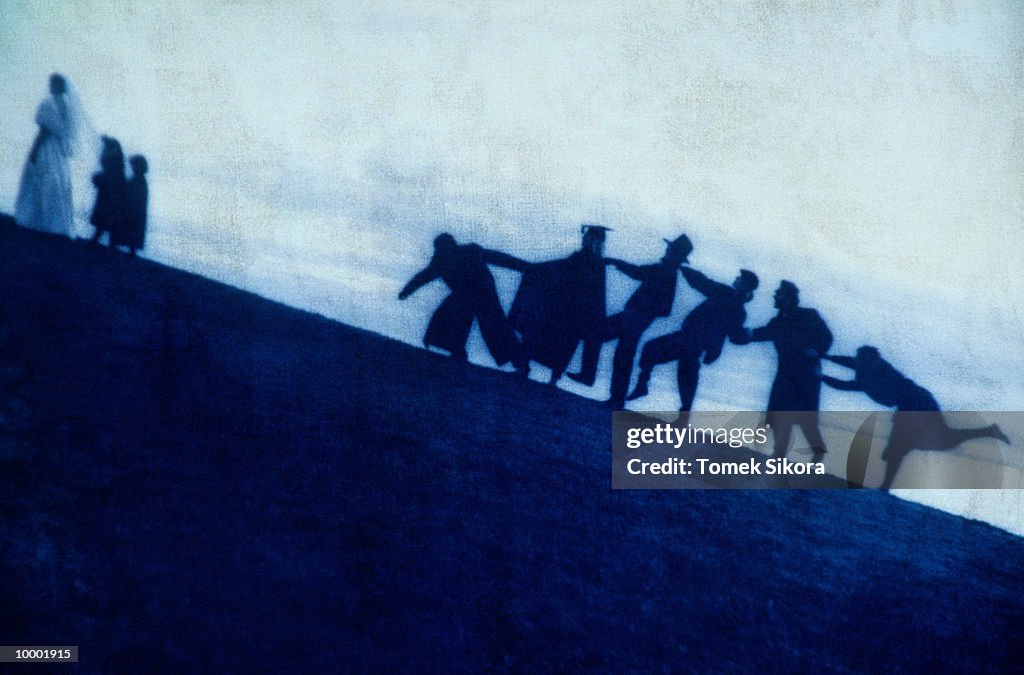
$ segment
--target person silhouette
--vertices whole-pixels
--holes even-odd
[[[49,96],[40,103],[34,119],[39,128],[24,167],[17,196],[14,216],[18,224],[24,227],[71,237],[75,230],[70,161],[76,147],[81,141],[84,113],[67,80],[62,75],[54,73],[49,78]]]
[[[126,184],[124,206],[124,228],[122,241],[129,249],[131,255],[135,256],[138,250],[144,249],[147,223],[148,199],[148,183],[146,177],[148,170],[148,162],[144,156],[136,154],[129,159],[129,163],[132,169],[132,175]]]
[[[124,155],[119,141],[109,136],[103,136],[100,163],[101,170],[93,175],[92,180],[97,192],[95,203],[90,220],[95,229],[89,244],[97,244],[104,233],[108,234],[109,246],[118,246],[123,238],[125,199],[127,181],[125,175],[125,164]]]
[[[639,377],[635,389],[626,400],[634,400],[649,394],[648,383],[655,365],[678,361],[677,381],[680,399],[680,410],[686,412],[691,410],[698,384],[702,355],[704,364],[710,365],[720,356],[726,336],[735,343],[743,344],[748,340],[744,324],[746,317],[745,304],[751,300],[759,282],[757,276],[749,270],[741,270],[731,285],[714,281],[693,268],[683,268],[682,273],[689,285],[707,298],[683,319],[679,330],[648,341],[641,352]]]
[[[827,355],[822,358],[855,371],[852,382],[822,375],[822,381],[834,388],[846,391],[861,391],[879,404],[896,409],[888,442],[881,455],[886,464],[886,471],[880,489],[890,489],[901,464],[908,454],[915,449],[928,450],[948,450],[974,438],[993,438],[1009,444],[1009,439],[997,424],[976,428],[953,428],[949,427],[934,396],[929,391],[901,373],[881,356],[879,351],[875,346],[865,345],[857,349],[855,357]]]
[[[770,393],[765,422],[772,425],[774,438],[774,457],[779,458],[786,456],[793,427],[798,425],[814,451],[814,461],[820,461],[827,450],[819,425],[818,412],[820,406],[821,372],[820,358],[831,347],[833,336],[827,325],[816,310],[799,306],[799,289],[792,281],[783,280],[774,294],[774,303],[779,313],[766,325],[751,331],[749,337],[750,342],[769,341],[775,345],[778,361],[777,370]]]
[[[525,272],[509,314],[509,319],[522,336],[523,344],[531,360],[551,368],[550,384],[558,382],[576,351],[580,341],[584,341],[584,350],[593,349],[595,331],[606,318],[606,280],[603,250],[606,234],[611,229],[594,223],[581,226],[582,238],[581,248],[566,258],[535,264]],[[599,351],[601,345],[599,341],[595,343]]]
[[[672,241],[665,240],[666,250],[660,262],[644,265],[635,265],[615,258],[606,258],[605,262],[614,266],[622,273],[642,282],[627,302],[624,311],[606,318],[592,333],[589,356],[585,349],[583,367],[580,372],[567,374],[571,379],[589,386],[593,384],[596,375],[597,359],[595,349],[605,342],[618,338],[618,343],[613,359],[613,368],[610,395],[606,402],[613,409],[623,408],[631,378],[637,347],[643,334],[655,319],[670,315],[674,301],[680,266],[685,263],[694,246],[684,233]]]
[[[452,292],[434,312],[424,337],[424,345],[437,347],[449,352],[455,360],[467,360],[466,345],[473,320],[476,319],[489,351],[498,365],[504,365],[511,361],[522,375],[528,374],[528,359],[522,346],[502,308],[493,277],[487,265],[495,265],[523,272],[530,267],[530,263],[501,252],[486,249],[476,244],[459,245],[451,234],[443,233],[434,238],[434,253],[429,265],[412,277],[399,293],[398,298],[403,301],[423,286],[440,278]]]

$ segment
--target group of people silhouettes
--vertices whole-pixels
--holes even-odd
[[[426,346],[441,348],[460,361],[467,358],[466,343],[475,320],[494,360],[501,366],[511,362],[519,373],[528,375],[531,360],[551,368],[551,383],[559,382],[581,342],[583,347],[580,371],[566,376],[586,386],[594,386],[602,344],[616,340],[608,404],[615,410],[647,394],[652,371],[657,365],[676,362],[680,408],[685,415],[693,407],[702,366],[716,361],[727,339],[738,346],[760,341],[773,343],[779,361],[766,409],[773,428],[776,457],[786,455],[793,428],[799,426],[818,459],[827,451],[818,420],[822,382],[838,389],[862,391],[879,404],[898,410],[886,451],[887,470],[883,487],[889,487],[902,460],[913,449],[949,449],[971,438],[988,437],[1010,442],[998,426],[954,430],[946,424],[935,398],[884,360],[876,348],[863,345],[853,357],[829,355],[833,336],[818,311],[800,306],[799,289],[790,281],[782,281],[773,295],[778,314],[762,327],[747,329],[745,307],[760,284],[756,273],[743,269],[730,284],[715,281],[686,264],[694,246],[685,234],[668,241],[660,261],[639,265],[603,255],[608,227],[584,224],[580,249],[564,258],[534,264],[475,244],[459,244],[450,233],[436,236],[431,262],[408,282],[398,296],[402,300],[429,282],[441,278],[451,291],[432,316],[423,341]],[[66,78],[54,73],[49,80],[49,96],[39,105],[35,119],[38,129],[23,171],[13,220],[24,227],[73,237],[75,232],[70,162],[76,148],[91,147],[83,136],[98,140],[100,170],[91,177],[97,196],[89,219],[95,230],[89,242],[95,246],[106,235],[110,247],[125,247],[133,255],[144,247],[148,207],[147,158],[137,154],[128,159],[133,174],[127,177],[124,151],[116,138],[96,135]],[[657,319],[671,315],[680,275],[704,300],[684,318],[678,330],[646,341],[639,357],[639,377],[628,396],[641,339]],[[621,312],[608,316],[606,309],[606,266],[640,282]],[[489,265],[522,272],[521,282],[509,314],[504,312]],[[822,375],[822,358],[853,370],[855,379],[848,381]]]
[[[68,81],[61,74],[52,74],[49,80],[49,94],[38,107],[35,118],[38,129],[23,170],[15,206],[14,221],[23,227],[71,237],[75,236],[71,162],[75,154],[98,146],[100,170],[91,177],[97,196],[89,219],[95,230],[90,242],[97,245],[105,234],[110,247],[124,247],[133,255],[145,245],[148,206],[147,159],[141,155],[132,155],[128,161],[132,170],[130,178],[126,174],[126,161],[120,142],[113,137],[96,135]]]
[[[898,410],[884,455],[887,469],[882,488],[890,488],[903,458],[914,449],[949,449],[971,438],[988,437],[1010,442],[997,424],[968,430],[948,427],[933,396],[885,361],[874,346],[862,346],[853,357],[829,355],[834,337],[817,310],[800,306],[799,287],[784,279],[773,294],[777,314],[763,327],[747,329],[745,305],[752,299],[760,281],[753,271],[742,269],[730,285],[714,280],[686,264],[694,246],[685,234],[665,243],[665,252],[659,261],[641,266],[604,255],[607,226],[583,224],[581,249],[562,259],[533,263],[474,244],[459,244],[448,232],[435,237],[433,258],[400,290],[399,299],[404,299],[432,280],[441,279],[451,291],[431,317],[424,339],[425,346],[441,348],[460,361],[467,358],[466,345],[475,319],[489,351],[498,365],[513,364],[520,375],[528,375],[531,360],[550,368],[552,385],[564,375],[589,387],[595,383],[602,344],[616,340],[608,405],[615,410],[648,394],[650,376],[655,366],[676,361],[680,408],[684,416],[691,410],[697,390],[701,365],[715,362],[728,340],[737,345],[771,341],[777,354],[777,368],[767,406],[767,421],[773,428],[775,457],[786,455],[794,426],[801,429],[818,462],[827,451],[818,420],[822,382],[841,390],[862,391],[876,402]],[[637,351],[644,334],[657,318],[671,316],[679,275],[705,299],[687,314],[678,330],[646,341],[639,357],[639,378],[629,395]],[[639,282],[621,312],[608,316],[606,310],[606,265]],[[522,272],[521,282],[508,315],[503,310],[489,264]],[[821,374],[823,358],[853,370],[855,379],[846,381]],[[578,373],[564,373],[582,341],[582,367]]]

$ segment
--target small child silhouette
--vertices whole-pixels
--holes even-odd
[[[148,197],[148,183],[146,177],[148,170],[148,163],[145,157],[137,154],[128,159],[133,173],[127,184],[125,194],[124,225],[124,232],[123,243],[127,245],[132,256],[136,255],[136,251],[144,248],[147,223]]]
[[[96,189],[96,199],[90,221],[96,230],[89,243],[97,244],[104,233],[108,234],[110,246],[116,246],[123,229],[124,217],[123,208],[126,183],[123,152],[120,143],[112,137],[104,136],[102,140],[103,146],[100,159],[101,171],[93,174],[92,181]]]

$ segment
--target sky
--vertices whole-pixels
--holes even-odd
[[[324,1],[40,2],[5,0],[0,35],[0,209],[12,211],[20,172],[35,130],[32,120],[51,71],[69,76],[95,128],[150,158],[151,224],[147,256],[415,344],[444,291],[438,283],[401,304],[394,299],[400,286],[429,259],[431,238],[441,230],[536,261],[566,255],[576,246],[581,221],[613,226],[606,253],[642,263],[661,256],[661,238],[688,232],[696,244],[692,265],[726,281],[742,266],[759,272],[763,286],[749,310],[751,325],[772,317],[771,288],[791,278],[831,325],[842,353],[869,342],[953,410],[1024,410],[1024,273],[1024,4],[1017,2],[888,1],[849,3],[696,2],[328,2]],[[703,376],[698,406],[755,409],[766,397],[772,370],[770,348],[731,349]],[[676,407],[671,372],[658,373],[652,407]],[[671,330],[699,298],[683,289],[673,318],[655,325],[652,334]],[[864,398],[830,392],[822,404],[833,409],[871,407]],[[633,287],[611,272],[610,309],[620,307]],[[497,274],[505,301],[514,293],[515,275]],[[475,336],[473,359],[489,362]],[[92,195],[78,191],[84,209]]]

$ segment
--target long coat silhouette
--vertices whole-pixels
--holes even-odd
[[[529,358],[552,369],[551,383],[557,382],[573,357],[580,341],[585,341],[585,352],[596,330],[606,318],[606,285],[605,262],[601,254],[605,228],[597,226],[584,226],[583,248],[565,258],[536,264],[524,272],[521,283],[509,315],[510,320],[522,337]]]
[[[404,299],[424,285],[440,278],[452,291],[433,314],[424,337],[424,344],[446,350],[455,358],[466,359],[466,344],[473,320],[477,321],[490,353],[499,366],[512,361],[518,368],[526,365],[525,353],[502,308],[488,264],[521,271],[529,268],[530,264],[515,257],[474,244],[458,245],[451,235],[443,234],[435,238],[435,252],[428,266],[415,275],[400,292],[399,298]]]

